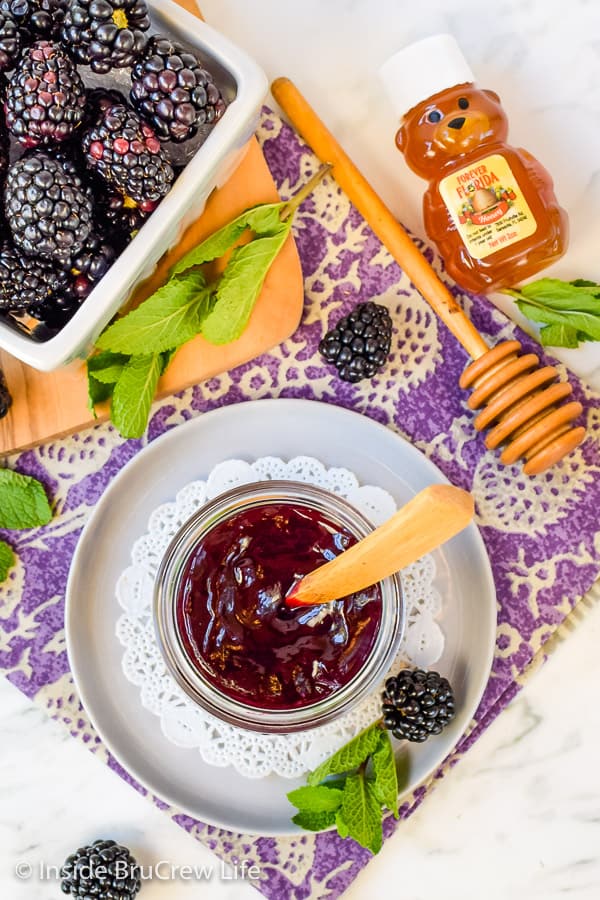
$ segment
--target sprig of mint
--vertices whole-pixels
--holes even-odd
[[[395,759],[389,733],[377,722],[360,733],[306,777],[308,784],[288,793],[287,798],[299,811],[291,820],[305,830],[318,831],[335,826],[341,838],[351,837],[374,854],[378,853],[382,845],[382,826],[383,806],[398,818],[398,783]]]
[[[6,468],[0,468],[0,529],[23,530],[47,524],[53,516],[43,485],[33,477],[22,475]]]
[[[583,341],[600,341],[600,283],[582,279],[566,282],[559,279],[543,278],[525,285],[517,289],[508,289],[503,292],[514,297],[519,310],[530,320],[543,326],[540,331],[540,341],[545,346],[575,348]]]
[[[23,530],[47,524],[52,519],[52,511],[43,485],[33,477],[22,475],[6,468],[0,468],[0,529]],[[0,582],[4,581],[15,562],[14,552],[6,542],[0,540]]]
[[[109,326],[100,336],[96,344],[97,352],[87,360],[89,406],[94,412],[96,404],[111,399],[111,419],[124,438],[140,437],[144,432],[158,381],[177,349],[201,333],[210,342],[218,346],[238,339],[245,329],[268,272],[288,237],[296,209],[331,167],[325,165],[290,201],[264,204],[248,209],[187,253],[174,267],[167,282],[138,307]],[[199,268],[231,252],[222,274],[210,282]],[[236,246],[246,232],[251,232],[251,240],[240,246]]]
[[[131,356],[159,353],[178,348],[199,333],[209,300],[209,292],[205,279],[201,273],[193,271],[184,278],[173,278],[159,289],[137,308],[107,328],[98,339],[96,345],[99,349]]]
[[[5,542],[0,540],[0,583],[6,579],[10,570],[13,566],[15,562],[15,556],[10,546]]]

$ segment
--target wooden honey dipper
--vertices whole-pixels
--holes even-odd
[[[505,444],[500,459],[507,465],[523,458],[525,474],[537,475],[570,453],[585,438],[585,428],[571,425],[584,409],[578,401],[562,402],[573,392],[569,383],[554,383],[559,373],[554,366],[539,367],[539,358],[534,354],[520,355],[521,347],[519,341],[505,341],[491,349],[390,210],[361,173],[292,82],[286,78],[277,78],[271,86],[273,96],[292,123],[320,160],[332,164],[332,173],[340,186],[428,303],[473,359],[460,378],[460,387],[474,389],[467,405],[472,409],[483,408],[473,422],[478,430],[491,427],[484,444],[491,450]]]

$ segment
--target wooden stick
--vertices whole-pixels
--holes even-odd
[[[286,78],[278,78],[273,82],[271,89],[273,96],[296,129],[323,163],[332,163],[334,177],[367,222],[425,299],[473,359],[477,359],[489,349],[487,344],[390,210],[361,173],[292,82]]]
[[[384,524],[334,559],[310,573],[297,582],[286,598],[286,604],[293,607],[324,603],[346,596],[372,585],[398,571],[433,550],[465,528],[473,518],[474,502],[470,494],[462,489],[448,485],[432,485],[421,491]]]

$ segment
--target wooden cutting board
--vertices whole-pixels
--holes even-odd
[[[300,320],[303,304],[303,280],[299,257],[291,236],[270,270],[245,332],[238,340],[228,345],[216,347],[198,337],[179,350],[159,384],[157,397],[174,393],[245,362],[283,341],[294,331]],[[0,350],[0,367],[4,370],[13,398],[13,405],[7,416],[0,420],[0,456],[57,437],[82,430],[96,423],[87,406],[87,387],[84,362],[78,361],[51,373],[38,372]],[[257,142],[252,138],[242,163],[224,186],[213,192],[201,217],[188,228],[178,246],[163,257],[152,277],[142,284],[135,294],[133,303],[139,303],[164,282],[170,269],[179,258],[208,235],[252,205],[278,200],[277,190]],[[197,8],[192,0],[179,0],[182,6],[197,14]],[[108,417],[108,407],[97,409],[99,421]]]

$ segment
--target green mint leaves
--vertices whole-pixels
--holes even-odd
[[[13,551],[7,543],[0,540],[0,583],[6,579],[10,570],[15,563],[15,559]]]
[[[285,204],[281,202],[264,204],[248,209],[235,219],[220,229],[187,254],[176,264],[171,273],[172,276],[179,275],[192,268],[220,258],[239,240],[248,228],[258,236],[269,235],[278,229],[281,223],[281,213]]]
[[[375,794],[372,783],[366,779],[363,771],[347,777],[344,790],[342,804],[340,812],[343,820],[343,830],[348,836],[353,838],[362,846],[368,849],[374,854],[378,853],[382,845],[382,826],[381,805]]]
[[[110,325],[100,336],[96,345],[99,352],[87,359],[88,403],[93,412],[96,404],[112,399],[110,418],[124,437],[141,437],[145,430],[158,381],[176,350],[201,333],[211,343],[221,345],[238,339],[245,329],[268,272],[290,233],[294,211],[328,170],[326,165],[288,202],[262,204],[247,210],[213,234],[184,256],[174,267],[168,281],[137,308]],[[209,283],[198,267],[221,258],[229,253],[229,258],[221,275]],[[249,242],[236,246],[247,233],[250,238]]]
[[[522,313],[532,321],[542,325],[540,336],[541,343],[545,346],[553,346],[575,348],[583,341],[600,341],[600,284],[582,279],[566,282],[556,279],[544,278],[523,286],[517,290],[505,291],[515,298],[515,302]]]
[[[159,354],[133,356],[125,365],[114,387],[111,412],[111,419],[123,437],[130,438],[139,437],[145,430],[152,402],[161,372],[161,358]]]
[[[241,290],[239,278],[229,279],[227,265],[221,277],[208,286],[204,276],[195,266],[215,260],[229,250],[249,227],[253,227],[255,238],[231,255],[233,260],[241,251],[260,246],[272,236],[257,230],[275,222],[277,239],[284,229],[286,239],[292,223],[282,224],[277,214],[284,204],[279,203],[251,209],[211,236],[180,260],[166,283],[137,308],[108,327],[98,338],[97,347],[101,352],[88,359],[88,399],[90,408],[112,397],[111,416],[113,423],[125,438],[138,438],[144,434],[158,381],[171,359],[165,360],[164,353],[170,354],[204,331],[205,322],[209,321],[208,341],[214,333],[216,343],[224,343],[240,336],[246,325],[268,270],[282,244],[265,253],[254,251],[265,266],[251,265],[244,268]]]
[[[203,317],[206,313],[209,295],[204,277],[200,273],[192,272],[184,280],[172,279],[152,295],[136,309],[107,328],[98,338],[97,347],[103,350],[135,356],[161,352],[178,348],[199,333]]]
[[[52,519],[52,511],[43,485],[33,477],[22,475],[6,468],[0,468],[0,529],[23,530],[47,524]],[[15,561],[14,553],[7,543],[0,539],[0,583],[5,580]]]
[[[36,527],[47,524],[52,519],[52,512],[43,485],[35,479],[29,476],[22,475],[5,468],[0,468],[0,528],[5,529],[22,530]]]
[[[280,223],[274,231],[234,250],[215,290],[215,304],[202,324],[202,333],[209,342],[218,345],[228,343],[237,339],[245,329],[270,267],[286,241],[291,227],[291,219]]]
[[[355,737],[308,776],[308,785],[287,793],[288,799],[299,811],[291,820],[308,831],[319,831],[335,825],[341,838],[351,837],[374,854],[378,853],[382,845],[382,807],[387,807],[398,819],[398,784],[395,759],[389,733],[375,723]],[[336,776],[335,780],[323,781]]]
[[[289,800],[299,809],[309,809],[313,812],[318,813],[334,812],[340,807],[342,799],[342,791],[335,786],[323,785],[317,786],[303,786],[291,792],[287,795]]]
[[[379,744],[372,756],[373,771],[374,773],[373,790],[380,803],[394,813],[395,817],[399,818],[398,801],[398,781],[395,758],[388,732],[381,730]]]
[[[309,785],[314,785],[318,784],[330,775],[347,772],[358,767],[378,749],[380,729],[374,725],[360,733],[322,764],[313,772],[307,778]]]

